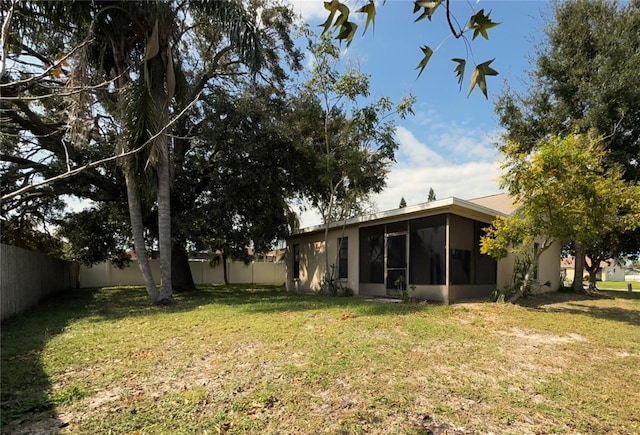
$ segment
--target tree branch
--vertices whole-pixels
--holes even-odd
[[[154,140],[161,135],[181,118],[199,99],[201,93],[198,93],[194,99],[177,115],[173,118],[157,133],[152,136],[140,146],[132,150],[108,157],[97,161],[91,162],[58,175],[24,187],[15,191],[2,196],[0,199],[4,201],[8,200],[40,186],[50,184],[56,181],[70,177],[92,168],[99,166],[103,164],[130,156],[138,153],[154,142]]]

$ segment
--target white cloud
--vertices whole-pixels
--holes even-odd
[[[434,166],[442,164],[444,160],[441,156],[432,150],[426,145],[422,143],[415,137],[413,133],[404,127],[398,126],[396,129],[396,138],[399,144],[397,160],[406,160],[411,162],[415,165],[428,166]]]
[[[497,180],[498,166],[496,162],[471,162],[462,164],[448,164],[438,167],[415,167],[398,165],[393,168],[388,177],[386,189],[374,198],[379,210],[387,210],[397,208],[402,197],[411,205],[426,202],[430,188],[433,188],[438,200],[453,196],[462,199],[468,199],[498,193],[499,189]]]
[[[432,146],[423,143],[410,131],[404,127],[398,127],[396,131],[399,144],[398,161],[392,168],[387,178],[387,186],[383,192],[373,198],[378,210],[387,210],[397,208],[402,196],[410,206],[427,201],[429,189],[433,188],[438,199],[453,197],[465,199],[499,193],[498,179],[499,169],[497,161],[497,154],[488,135],[478,131],[472,131],[456,126],[450,126],[446,132],[433,132],[427,135],[433,142]],[[441,129],[439,124],[435,130]]]
[[[437,140],[441,154],[416,138],[415,134],[407,128],[401,126],[396,128],[396,137],[400,146],[397,152],[397,163],[393,165],[387,178],[387,186],[384,191],[372,198],[377,210],[382,211],[397,208],[403,196],[409,206],[425,202],[432,187],[438,199],[453,197],[467,199],[494,194],[500,192],[498,184],[499,166],[497,159],[497,152],[492,148],[489,136],[478,131],[471,131],[460,128],[451,129],[449,133],[427,135]],[[301,214],[301,227],[317,225],[322,221],[312,209]]]
[[[287,0],[287,2],[291,4],[295,13],[301,16],[306,22],[313,19],[326,18],[327,11],[324,7],[324,2],[317,0]]]
[[[308,22],[314,20],[320,20],[324,21],[328,16],[328,12],[324,7],[324,1],[318,0],[286,0],[287,3],[291,4],[294,12],[302,17],[303,20]],[[342,1],[353,11],[357,10],[365,2],[353,0]],[[350,16],[350,20],[359,23],[365,19],[361,16],[364,14],[354,14]]]

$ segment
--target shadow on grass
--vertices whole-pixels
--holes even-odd
[[[15,433],[19,427],[22,433],[56,433],[62,424],[55,412],[55,404],[60,398],[52,394],[50,382],[42,363],[42,355],[49,341],[64,330],[74,320],[85,316],[98,289],[82,289],[63,293],[47,298],[36,307],[24,313],[2,322],[1,346],[2,352],[0,359],[1,390],[0,401],[2,433]]]
[[[56,433],[62,423],[56,414],[56,405],[65,400],[52,392],[52,385],[45,370],[43,357],[48,343],[75,321],[108,322],[126,318],[165,315],[191,311],[211,304],[231,307],[241,313],[258,314],[278,313],[314,310],[342,309],[362,315],[401,315],[423,310],[427,305],[423,304],[375,303],[359,298],[334,297],[314,294],[287,292],[282,286],[268,285],[210,285],[200,287],[198,291],[175,294],[176,304],[171,306],[154,306],[150,304],[143,287],[116,287],[73,290],[47,299],[34,309],[3,322],[1,338],[1,408],[2,433]]]
[[[405,314],[424,310],[427,305],[426,303],[392,303],[386,302],[382,299],[376,301],[363,297],[348,297],[334,296],[311,293],[288,292],[283,287],[261,288],[248,290],[242,287],[227,286],[220,289],[207,289],[216,295],[215,303],[241,307],[243,311],[251,313],[275,313],[330,309],[338,308],[356,311],[361,315],[382,315]]]
[[[634,326],[640,326],[640,304],[637,309],[607,306],[595,306],[590,302],[601,300],[614,300],[618,299],[632,301],[635,305],[640,303],[640,292],[631,292],[619,290],[600,290],[597,295],[592,296],[583,294],[568,292],[554,292],[537,295],[518,301],[518,304],[524,307],[549,312],[559,312],[593,317],[593,318],[617,321]]]

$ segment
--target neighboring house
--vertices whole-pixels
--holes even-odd
[[[596,279],[602,281],[625,281],[625,268],[619,264],[617,260],[611,259],[600,262],[600,270],[596,275]],[[572,282],[575,275],[575,261],[574,257],[569,257],[560,259],[560,265],[563,281],[568,282]],[[582,277],[586,280],[588,276],[588,271],[585,269]],[[586,256],[585,261],[589,264],[591,264],[591,260]]]
[[[640,268],[634,268],[632,267],[625,270],[625,278],[624,280],[628,282],[640,282]]]
[[[514,208],[508,196],[503,194],[467,200],[449,198],[350,219],[329,225],[328,250],[334,278],[360,295],[373,296],[398,296],[399,287],[416,288],[410,295],[417,298],[447,302],[468,298],[489,296],[497,287],[504,287],[511,282],[515,257],[511,256],[499,261],[480,253],[480,237],[496,217],[509,215]],[[300,229],[288,239],[287,277],[286,281],[287,289],[298,291],[319,291],[325,274],[324,239],[325,226],[321,226]],[[549,281],[552,285],[543,289],[554,290],[560,286],[560,272],[559,268],[560,244],[556,243],[544,253],[539,260],[537,282],[542,284]]]

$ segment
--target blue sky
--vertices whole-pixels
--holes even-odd
[[[438,199],[454,196],[463,199],[498,193],[499,157],[493,146],[501,130],[492,103],[507,82],[512,88],[520,89],[526,81],[530,58],[535,57],[537,47],[544,40],[543,29],[550,10],[550,3],[546,1],[451,1],[452,12],[461,23],[466,22],[471,14],[481,9],[491,12],[491,20],[503,23],[489,31],[489,41],[479,37],[471,43],[472,53],[468,56],[464,43],[450,36],[442,5],[430,23],[427,19],[414,24],[413,0],[389,0],[385,3],[377,2],[376,30],[370,28],[363,37],[364,21],[358,29],[356,38],[344,54],[346,62],[357,62],[363,72],[371,75],[371,89],[374,97],[388,96],[397,101],[409,92],[416,96],[415,116],[397,122],[397,138],[399,146],[396,156],[397,160],[389,174],[385,191],[373,198],[377,212],[396,208],[403,196],[409,205],[426,202],[429,188],[433,188]],[[467,97],[472,63],[480,63],[495,58],[491,65],[500,75],[488,78],[489,96],[488,101],[477,88]],[[287,0],[294,8],[314,28],[327,17],[322,0]],[[421,45],[428,45],[434,49],[440,46],[419,79],[415,68],[421,59]],[[461,91],[454,72],[453,57],[467,58],[467,69]],[[320,224],[319,215],[309,211],[302,214],[302,226]],[[367,2],[354,0],[347,3],[355,10]]]

